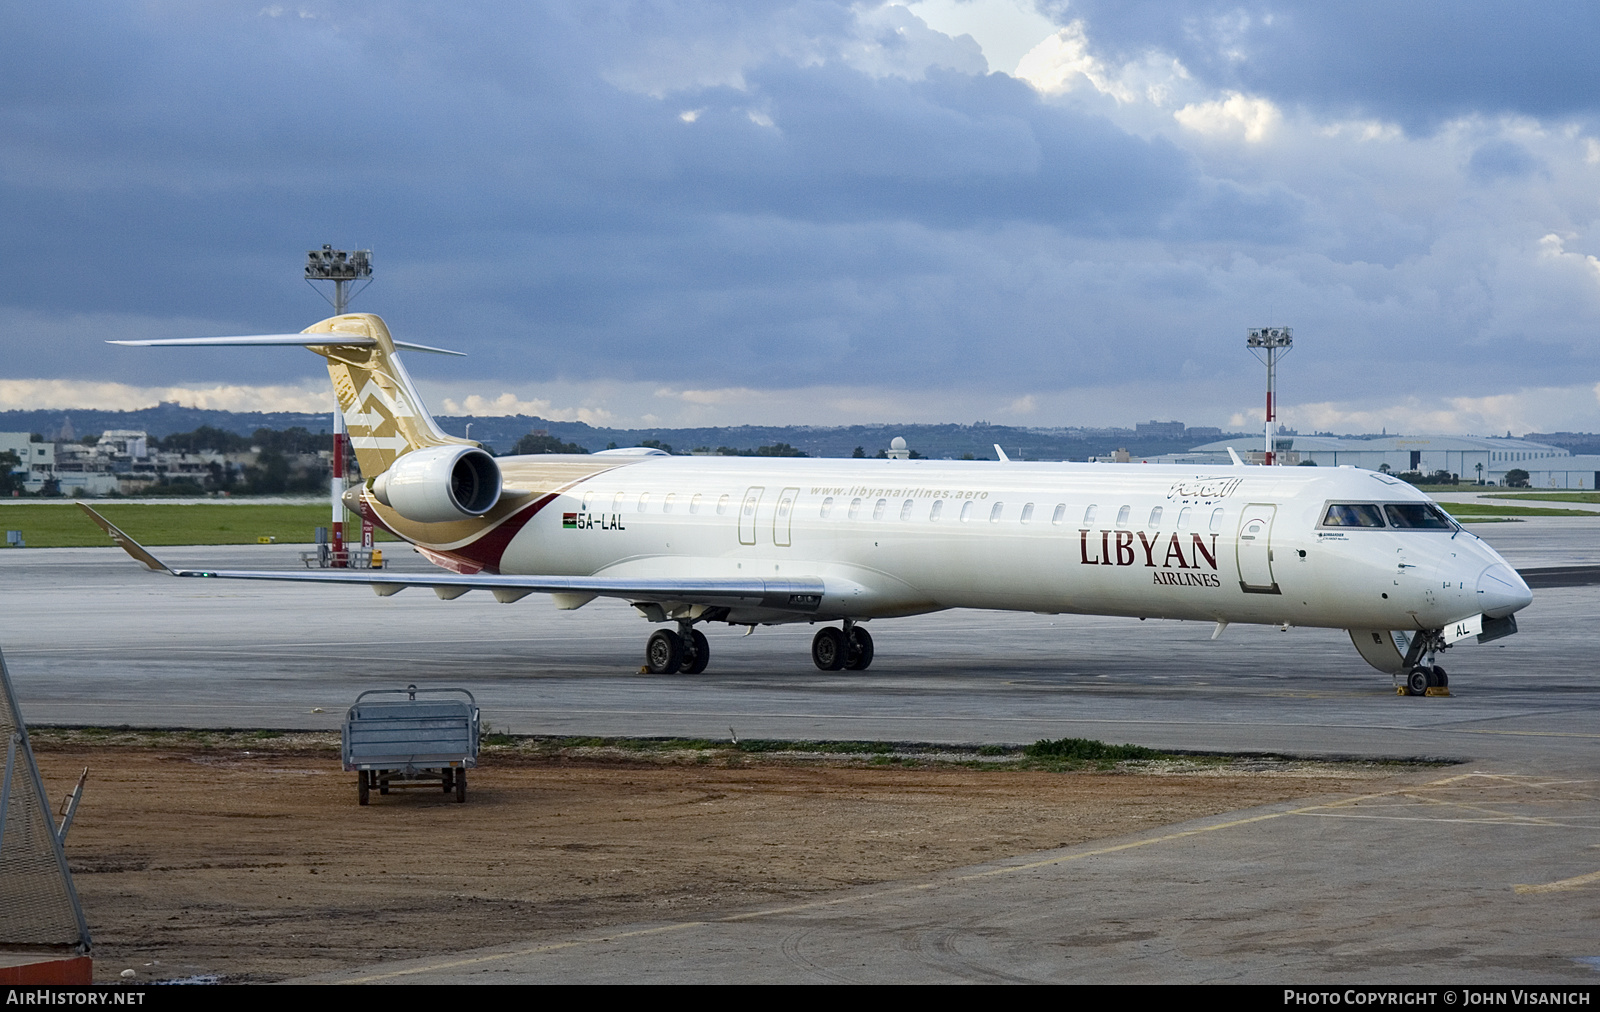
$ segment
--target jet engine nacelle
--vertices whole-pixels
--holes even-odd
[[[500,498],[502,487],[501,473],[493,457],[478,447],[453,445],[418,449],[401,456],[373,482],[372,493],[377,500],[411,521],[425,523],[445,522],[481,516],[494,507]]]

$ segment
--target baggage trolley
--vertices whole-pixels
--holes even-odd
[[[455,793],[457,803],[466,801],[466,769],[476,767],[479,749],[480,712],[470,691],[458,688],[426,688],[409,685],[405,690],[369,690],[361,693],[348,711],[341,734],[343,770],[358,772],[358,804],[367,806],[372,789],[386,795],[391,789],[430,788]],[[368,698],[400,695],[403,699]],[[447,697],[418,699],[418,693],[431,697]]]

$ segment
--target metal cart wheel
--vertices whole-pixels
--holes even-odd
[[[365,806],[369,804],[369,777],[367,771],[358,771],[358,805]]]
[[[447,767],[441,771],[442,789],[443,793],[449,793],[453,788],[453,779],[454,769]]]
[[[464,803],[466,796],[466,773],[465,769],[455,770],[454,785],[457,803]]]
[[[387,775],[378,779],[379,795],[387,795],[389,792],[389,781]]]

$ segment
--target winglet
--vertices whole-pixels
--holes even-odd
[[[1227,451],[1232,461],[1235,466],[1245,466],[1246,462],[1242,459],[1233,448],[1232,446],[1227,447]]]
[[[126,551],[129,555],[152,571],[172,573],[171,569],[163,563],[142,546],[85,503],[81,502],[77,504],[115,543]]]
[[[1010,462],[1010,459],[998,443],[992,444],[997,454],[997,460],[1001,462]]]

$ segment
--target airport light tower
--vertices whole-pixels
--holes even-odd
[[[308,251],[304,277],[315,288],[315,282],[331,280],[334,284],[334,297],[330,300],[336,315],[344,315],[351,299],[371,281],[370,250],[338,251],[326,244],[319,250]],[[342,412],[336,401],[333,415],[334,419],[330,488],[331,494],[331,566],[343,568],[347,563],[344,544],[344,526],[345,508],[343,502],[345,487],[344,463],[347,438]],[[347,287],[357,282],[366,282],[353,292]]]
[[[1263,464],[1267,466],[1275,466],[1275,434],[1276,412],[1275,383],[1277,358],[1282,354],[1286,354],[1292,348],[1292,329],[1287,327],[1267,327],[1248,329],[1247,346],[1258,359],[1264,362],[1267,376],[1266,393],[1265,440]]]

